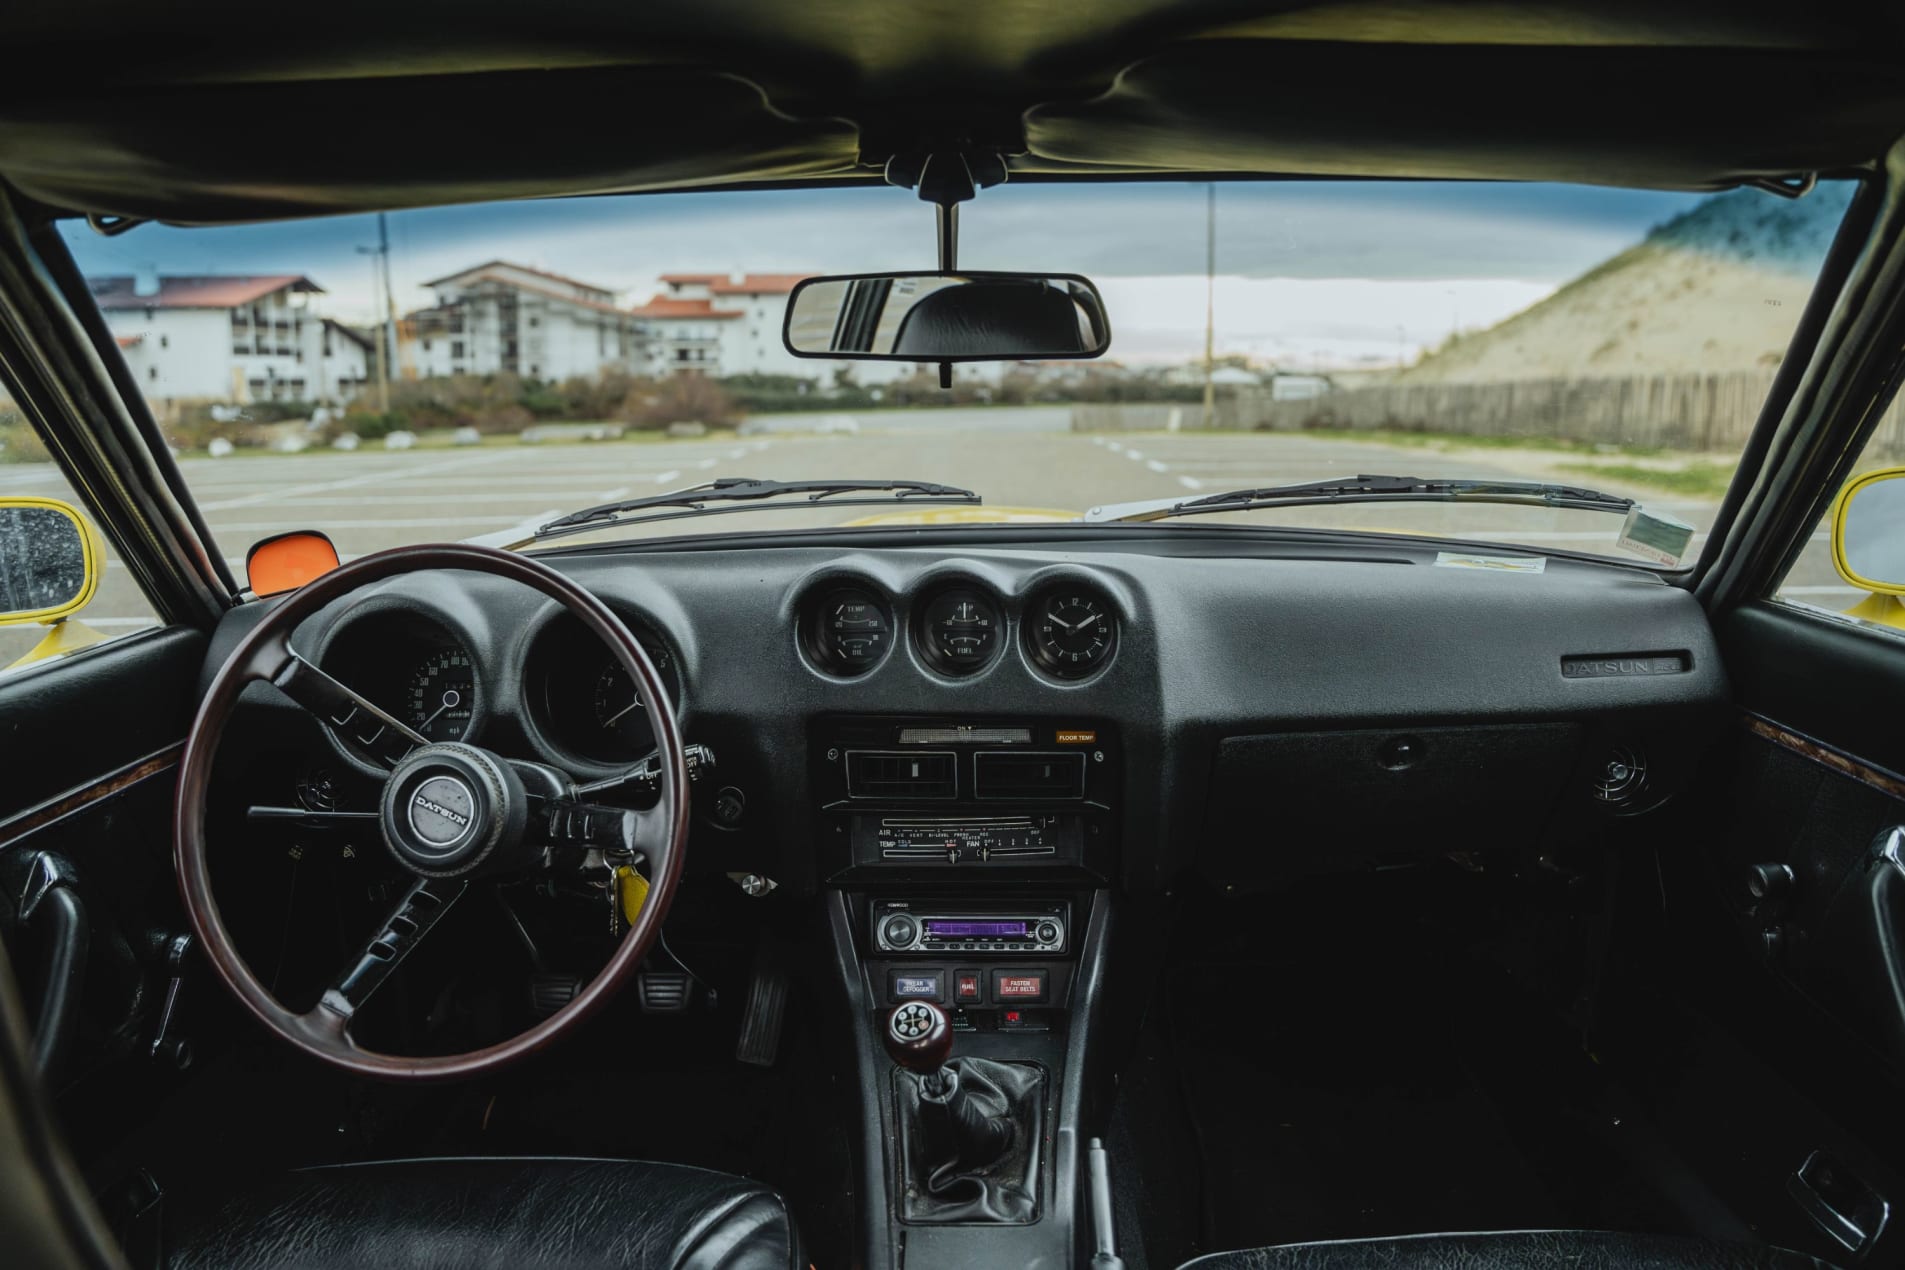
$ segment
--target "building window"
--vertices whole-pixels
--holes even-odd
[[[451,343],[450,355],[454,359],[460,359],[464,357],[464,342],[460,340],[456,340]]]
[[[422,347],[423,351],[428,352],[432,349],[432,342],[428,339],[424,339],[422,342]]]
[[[539,326],[539,318],[535,316],[529,316],[527,323],[529,327],[534,328]]]
[[[148,372],[149,380],[154,381],[158,378],[158,366],[150,366]]]
[[[532,377],[540,376],[540,366],[532,363],[529,368],[529,372]]]
[[[161,349],[169,348],[169,336],[162,334],[159,341]]]

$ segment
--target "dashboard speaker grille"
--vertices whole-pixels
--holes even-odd
[[[1593,794],[1597,801],[1616,809],[1630,808],[1637,804],[1646,791],[1648,780],[1647,758],[1644,752],[1626,746],[1614,746],[1604,757],[1594,779]]]

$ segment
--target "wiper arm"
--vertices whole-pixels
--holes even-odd
[[[935,504],[981,504],[979,494],[963,488],[911,480],[819,480],[781,481],[725,476],[704,484],[666,493],[614,501],[574,512],[542,525],[532,537],[532,542],[617,525],[634,525],[703,514],[767,509],[786,496],[806,496],[800,501],[841,506],[886,505],[896,502]],[[877,493],[891,495],[883,498],[858,498],[845,495]],[[678,509],[650,515],[629,515],[651,509]]]
[[[1266,507],[1366,501],[1472,501],[1626,513],[1636,505],[1634,500],[1583,487],[1526,481],[1469,479],[1434,479],[1389,475],[1365,475],[1272,487],[1249,488],[1190,499],[1166,498],[1093,507],[1081,518],[1087,523],[1144,522],[1182,516],[1251,510]]]

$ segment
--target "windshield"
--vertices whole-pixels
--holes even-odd
[[[1710,195],[1557,186],[1442,183],[1261,182],[1008,185],[984,193],[960,215],[960,266],[1088,275],[1102,290],[1113,342],[1099,360],[959,364],[946,391],[934,365],[797,359],[782,348],[782,316],[793,285],[812,274],[919,269],[936,259],[932,208],[892,188],[612,197],[476,206],[232,228],[141,227],[115,238],[66,222],[69,244],[226,557],[239,562],[255,540],[298,527],[326,530],[347,557],[425,540],[516,541],[576,510],[738,477],[769,481],[910,481],[970,489],[984,505],[766,503],[744,515],[689,515],[589,528],[582,537],[737,532],[855,523],[1070,519],[1123,502],[1181,499],[1367,474],[1563,484],[1628,498],[1693,534],[1683,554],[1632,541],[1617,510],[1460,500],[1261,507],[1161,525],[1306,526],[1445,536],[1529,551],[1582,551],[1664,568],[1696,555],[1846,207],[1850,184],[1827,182],[1799,201],[1749,189]]]

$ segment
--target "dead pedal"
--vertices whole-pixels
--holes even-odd
[[[736,1061],[762,1067],[771,1067],[777,1059],[786,1022],[790,979],[779,958],[769,955],[764,941],[761,954],[757,956],[744,1006],[741,1026],[735,1050]]]

